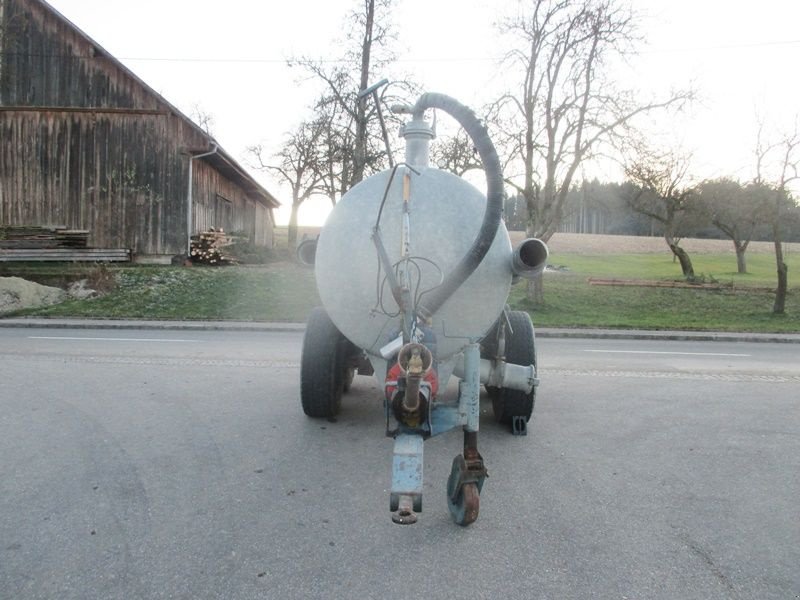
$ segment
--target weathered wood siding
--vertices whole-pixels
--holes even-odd
[[[80,33],[36,0],[1,0],[3,17],[2,35],[3,66],[0,72],[0,102],[13,106],[102,107],[149,109],[163,108],[158,99],[135,79],[122,72],[113,59],[102,49],[89,43]]]
[[[274,230],[275,224],[273,211],[260,203],[255,203],[255,231],[253,241],[256,245],[272,248],[275,246]]]
[[[140,254],[178,254],[186,248],[186,204],[189,151],[209,148],[209,138],[100,49],[37,0],[0,0],[0,203],[0,224],[63,226],[91,231],[89,242],[92,246],[129,248]],[[256,243],[272,244],[271,211],[200,158],[194,164],[195,227],[200,230],[222,218],[232,230],[247,231]],[[257,222],[266,215],[271,218],[267,224]],[[229,201],[219,205],[218,196]]]
[[[63,226],[90,231],[89,244],[98,247],[125,247],[144,254],[179,253],[185,244],[185,205],[188,157],[164,142],[168,137],[172,118],[167,115],[99,115],[50,112],[5,112],[0,114],[0,222],[11,225],[30,225]]]
[[[203,231],[213,227],[217,229],[221,228],[228,233],[237,233],[246,235],[257,244],[272,247],[272,235],[273,231],[272,214],[259,202],[251,198],[239,187],[226,178],[202,159],[196,159],[193,166],[194,227],[196,231]]]

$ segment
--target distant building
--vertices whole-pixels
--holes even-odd
[[[280,203],[204,131],[43,0],[0,0],[0,226],[57,226],[89,230],[89,244],[94,247],[129,248],[137,259],[186,253],[189,234],[213,227],[245,234],[257,245],[273,246],[274,210]]]

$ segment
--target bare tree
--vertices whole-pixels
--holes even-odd
[[[697,197],[700,210],[706,214],[716,228],[732,240],[736,254],[738,274],[747,273],[745,253],[758,228],[769,220],[770,206],[772,195],[770,188],[762,184],[753,183],[743,186],[740,182],[727,178],[723,178],[702,182],[697,188]]]
[[[784,314],[788,285],[788,267],[784,260],[782,237],[782,223],[785,205],[790,201],[789,185],[800,178],[800,134],[796,121],[793,130],[785,134],[776,142],[768,143],[763,140],[763,124],[759,127],[755,151],[756,161],[756,184],[769,184],[773,190],[772,208],[770,222],[771,222],[777,270],[777,284],[775,301],[773,307],[773,314]],[[774,164],[775,175],[771,182],[767,180],[765,173],[770,163]]]
[[[660,223],[663,227],[663,236],[669,248],[680,263],[683,275],[691,280],[694,276],[693,266],[688,253],[680,245],[680,230],[692,217],[692,203],[695,193],[694,189],[686,184],[686,180],[690,157],[672,152],[659,154],[643,145],[638,145],[634,157],[625,164],[626,175],[639,189],[626,199],[631,209]]]
[[[472,141],[463,129],[459,129],[455,135],[441,138],[434,143],[431,148],[431,162],[441,169],[452,173],[458,176],[463,176],[467,171],[484,168]]]
[[[302,122],[294,132],[288,135],[281,149],[276,153],[274,162],[263,157],[263,147],[258,145],[248,148],[248,152],[257,162],[256,167],[271,172],[290,187],[292,194],[292,201],[288,232],[288,248],[292,249],[296,246],[299,208],[312,194],[323,192],[324,158],[319,155],[320,143],[328,131],[327,122],[317,120]]]
[[[334,204],[352,187],[360,180],[355,172],[357,162],[356,157],[357,148],[355,142],[357,135],[352,115],[342,108],[341,104],[332,95],[324,95],[317,101],[314,110],[317,120],[325,124],[326,129],[319,141],[320,145],[322,185],[325,193]],[[366,170],[360,177],[376,172],[388,166],[388,155],[383,136],[378,127],[378,123],[371,121],[364,157],[364,166]],[[378,98],[383,105],[388,101],[385,87]],[[371,119],[375,113],[372,109],[369,113]]]
[[[673,106],[679,106],[692,95],[687,92],[676,93],[665,99],[642,103],[634,93],[617,90],[608,76],[609,61],[632,51],[637,39],[635,20],[630,10],[613,0],[527,0],[528,9],[501,24],[501,31],[512,38],[516,46],[504,59],[509,72],[522,75],[517,90],[501,97],[493,121],[499,129],[500,144],[505,154],[506,182],[527,200],[529,219],[527,233],[547,241],[557,231],[573,178],[582,162],[595,156],[601,145],[618,135],[638,115]]]
[[[387,159],[383,138],[379,127],[377,110],[371,95],[359,97],[359,93],[383,75],[382,71],[395,59],[390,47],[393,39],[390,17],[393,0],[360,0],[358,9],[349,14],[350,27],[347,32],[342,60],[334,62],[305,58],[293,59],[288,64],[301,66],[324,84],[326,90],[314,110],[327,116],[330,130],[326,139],[331,160],[327,183],[332,200],[362,180],[365,176],[386,166]],[[387,87],[381,90],[381,101],[387,100]]]
[[[336,101],[332,100],[330,96],[326,95],[318,99],[313,111],[322,129],[322,134],[317,141],[318,162],[316,166],[320,181],[320,191],[330,199],[332,206],[346,192],[350,184],[353,164],[354,146],[354,137],[352,128],[346,124],[347,116]]]
[[[212,114],[205,110],[200,103],[194,103],[191,110],[190,116],[191,120],[195,123],[209,135],[213,136],[212,129],[215,120]]]

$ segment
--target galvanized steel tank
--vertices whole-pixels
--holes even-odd
[[[397,337],[402,328],[402,318],[385,278],[372,237],[384,194],[386,198],[378,226],[391,263],[400,262],[404,211],[404,195],[408,196],[408,217],[411,258],[409,272],[413,298],[419,300],[448,274],[469,249],[479,230],[486,205],[486,197],[471,184],[452,174],[420,164],[428,161],[416,157],[414,170],[401,165],[393,178],[391,169],[367,178],[347,192],[330,214],[321,232],[316,250],[315,273],[321,300],[332,321],[347,338],[371,355],[378,356],[382,347]],[[431,327],[436,337],[437,357],[441,360],[459,352],[466,344],[483,336],[497,319],[504,307],[512,281],[511,246],[507,230],[502,222],[488,252],[476,270],[433,316]]]

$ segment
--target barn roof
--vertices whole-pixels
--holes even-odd
[[[95,56],[101,56],[113,64],[126,76],[134,81],[155,98],[157,102],[164,105],[168,111],[181,119],[207,141],[208,147],[204,148],[189,149],[189,153],[195,155],[208,152],[216,147],[216,152],[203,158],[228,179],[237,183],[252,197],[260,201],[269,208],[276,208],[280,206],[280,202],[248,173],[230,154],[223,149],[213,137],[139,77],[56,9],[44,0],[30,0],[38,3],[47,11],[77,33],[82,38],[93,47]]]

